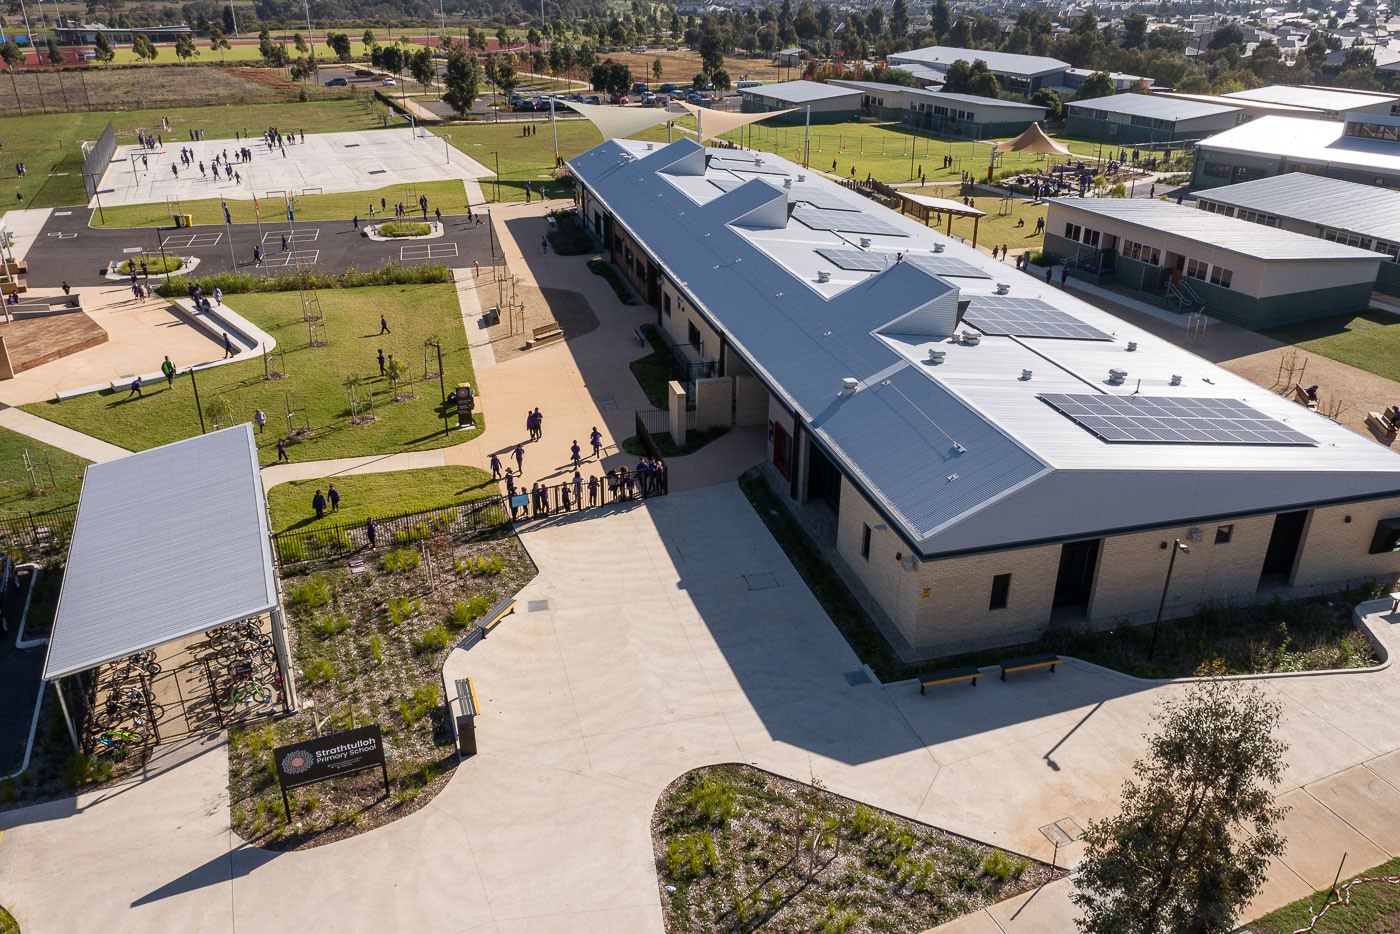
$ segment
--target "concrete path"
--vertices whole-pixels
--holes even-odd
[[[92,462],[101,462],[113,460],[132,453],[125,449],[31,414],[16,408],[6,406],[0,408],[0,426],[73,454]]]
[[[14,260],[24,260],[53,212],[53,208],[35,209],[9,210],[4,213],[4,224],[12,239],[12,245],[7,255],[12,249]],[[59,214],[67,214],[71,209],[59,209]]]
[[[538,523],[521,534],[541,572],[520,594],[521,607],[485,641],[450,654],[444,674],[473,677],[483,709],[477,732],[480,749],[427,808],[370,833],[310,851],[272,856],[229,837],[221,750],[138,785],[1,815],[0,869],[8,904],[28,930],[277,930],[315,904],[313,930],[571,931],[658,932],[662,927],[648,823],[659,791],[682,772],[711,762],[747,762],[1013,850],[1048,859],[1052,848],[1036,828],[1067,817],[1082,824],[1116,810],[1118,791],[1160,701],[1181,692],[1071,661],[1057,671],[919,694],[917,684],[862,684],[857,660],[733,484]],[[1389,713],[1400,701],[1400,674],[1389,667],[1375,671],[1259,679],[1264,691],[1282,701],[1289,754],[1282,802],[1292,807],[1285,829],[1290,842],[1255,907],[1266,911],[1329,882],[1343,851],[1357,871],[1400,851],[1400,726]],[[1073,923],[1068,884],[1058,883],[959,921],[952,931],[1064,934]],[[1397,617],[1370,620],[1387,648],[1400,647]],[[1074,843],[1059,852],[1062,863],[1079,859]]]

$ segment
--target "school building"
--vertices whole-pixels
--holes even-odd
[[[1400,187],[1400,115],[1357,113],[1347,113],[1343,122],[1280,116],[1262,117],[1198,142],[1191,184],[1192,189],[1211,188],[1296,172],[1312,174],[1368,185],[1391,188]]]
[[[800,79],[791,81],[740,89],[741,111],[745,113],[761,113],[794,110],[780,122],[805,123],[809,115],[812,123],[830,123],[854,120],[860,116],[862,93],[857,89]]]
[[[982,61],[986,64],[989,72],[996,76],[1002,89],[1008,93],[1029,95],[1042,87],[1058,87],[1064,85],[1064,78],[1070,67],[1069,63],[1048,57],[939,46],[933,46],[891,54],[887,59],[892,68],[908,64],[925,66],[946,74],[953,64],[959,61],[973,62]]]
[[[1067,104],[1066,131],[1068,135],[1124,144],[1153,143],[1198,139],[1238,125],[1246,118],[1242,108],[1136,93],[1124,93]]]
[[[1149,333],[775,155],[705,147],[685,138],[669,144],[612,139],[569,161],[581,218],[650,307],[682,366],[671,392],[695,400],[697,423],[767,426],[765,476],[907,658],[1030,641],[1051,623],[1100,628],[1153,619],[1166,582],[1166,614],[1182,615],[1208,601],[1226,604],[1323,591],[1400,574],[1400,455]],[[1169,554],[1177,540],[1187,546],[1167,583]],[[1312,247],[1350,249],[1309,239]]]
[[[1302,173],[1289,174],[1211,189],[1197,198],[1197,207],[1211,212],[1383,254],[1375,287],[1380,291],[1400,296],[1400,192]]]
[[[1067,263],[1077,276],[1143,292],[1176,311],[1204,313],[1252,328],[1266,328],[1300,320],[1369,308],[1383,256],[1370,250],[1324,240],[1183,205],[1151,199],[1075,198],[1051,200],[1047,212],[1045,252],[1058,262]]]
[[[877,82],[831,79],[827,85],[859,91],[861,116],[902,122],[919,129],[939,135],[976,139],[1018,135],[1033,123],[1045,120],[1045,108],[1027,103],[943,92]]]

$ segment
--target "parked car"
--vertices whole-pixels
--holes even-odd
[[[637,94],[642,94],[649,91],[649,85],[645,82],[640,82],[635,82],[632,86],[632,93]]]
[[[668,94],[657,94],[653,101],[653,106],[665,109],[671,101],[671,96]]]
[[[695,90],[709,92],[714,91],[716,86],[711,82],[707,81],[695,86]]]
[[[373,70],[365,68],[356,68],[354,72],[355,77],[374,77],[375,73]]]
[[[701,104],[705,102],[705,98],[694,90],[685,95],[685,100],[690,103],[695,104]]]
[[[382,80],[381,85],[387,87],[396,86],[397,82],[393,77],[387,77]]]
[[[324,82],[325,86],[332,87],[339,87],[348,86],[349,82],[345,77],[334,77]]]
[[[674,83],[668,82],[660,85],[659,90],[661,93],[674,94],[678,89],[678,85]]]
[[[610,103],[622,105],[628,104],[630,99],[628,95],[624,93],[615,93],[609,96]]]
[[[656,96],[652,91],[644,91],[641,96],[641,103],[647,106],[651,106],[655,100]]]
[[[512,106],[516,112],[532,112],[536,110],[536,104],[534,100],[529,98],[523,98]]]
[[[527,100],[524,96],[517,94],[513,94],[509,96],[507,103],[512,109],[518,109],[519,105]]]
[[[601,97],[598,95],[589,95],[585,97],[583,102],[587,104],[598,105],[602,103]]]
[[[576,103],[584,103],[585,101],[584,97],[580,94],[576,93],[568,96],[568,101]]]

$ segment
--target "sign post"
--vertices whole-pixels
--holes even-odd
[[[381,728],[375,724],[275,748],[272,752],[276,772],[284,804],[286,819],[290,824],[289,790],[377,767],[381,768],[385,796],[389,796],[389,784]]]

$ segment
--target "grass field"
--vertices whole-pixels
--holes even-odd
[[[451,128],[451,145],[494,172],[499,158],[500,184],[489,178],[480,180],[483,193],[488,199],[508,202],[525,200],[524,187],[527,181],[532,183],[535,192],[555,178],[553,140],[548,123],[540,125],[536,136],[521,136],[526,124],[461,124]],[[573,120],[557,122],[560,155],[567,160],[600,143],[603,139],[591,122]],[[560,186],[561,197],[568,190]]]
[[[1334,905],[1313,930],[1313,934],[1373,934],[1400,930],[1400,886],[1381,881],[1355,885],[1349,890],[1350,904]],[[1320,910],[1328,901],[1329,892],[1318,892],[1312,896],[1287,905],[1241,928],[1243,934],[1290,934],[1294,931],[1306,928],[1312,919],[1311,910]],[[1400,859],[1395,859],[1361,874],[1362,877],[1400,876]]]
[[[82,471],[88,462],[74,455],[6,429],[0,429],[0,519],[42,512],[76,503],[80,492]],[[38,463],[47,454],[52,480],[48,470],[40,469],[41,494],[31,495],[23,460],[25,450]]]
[[[256,408],[268,414],[268,428],[257,437],[263,464],[276,462],[275,442],[284,429],[287,397],[305,405],[313,436],[287,444],[294,461],[438,448],[470,439],[481,429],[444,434],[438,380],[413,384],[417,399],[392,403],[389,382],[378,375],[376,349],[398,357],[417,378],[423,375],[424,341],[435,334],[441,338],[447,385],[475,381],[457,299],[451,285],[419,285],[321,291],[320,301],[331,343],[326,347],[310,347],[298,293],[251,294],[228,298],[229,305],[272,335],[285,352],[286,378],[265,381],[262,358],[220,367],[198,374],[198,392],[208,421],[215,398],[227,398],[234,422],[250,421]],[[194,435],[201,429],[190,378],[182,377],[169,389],[164,382],[149,385],[143,397],[128,399],[127,391],[93,393],[64,401],[26,405],[29,412],[133,450],[141,450]],[[354,376],[364,381],[358,392],[372,395],[374,422],[351,426],[346,380]],[[393,333],[378,337],[380,312],[386,315]],[[478,426],[485,420],[478,409]]]
[[[268,494],[273,533],[296,530],[305,531],[332,525],[361,523],[368,517],[382,518],[421,511],[489,496],[500,491],[487,471],[469,466],[447,466],[380,473],[356,474],[283,483],[272,487]],[[311,502],[316,490],[326,492],[333,483],[341,496],[340,509],[317,522]]]
[[[1035,234],[1036,220],[1046,216],[1046,205],[1023,200],[1010,201],[1011,214],[1001,215],[1001,198],[989,196],[972,197],[973,206],[987,213],[976,224],[978,245],[989,247],[1006,244],[1014,251],[1024,249],[1039,250],[1043,243],[1043,234]],[[941,187],[930,186],[912,190],[916,193],[962,201],[955,187],[945,186]],[[954,218],[951,227],[952,234],[971,240],[974,228],[973,218]],[[948,232],[949,226],[946,219],[937,228],[942,232]],[[1026,226],[1017,228],[1017,220],[1024,220]]]
[[[1296,345],[1300,350],[1321,355],[1365,370],[1391,380],[1400,380],[1400,316],[1374,310],[1358,314],[1327,317],[1265,331],[1267,335],[1283,342]]]
[[[600,59],[606,58],[628,66],[635,81],[687,83],[702,69],[699,52],[682,48],[676,51],[654,50],[639,54],[624,51],[600,55]],[[763,57],[751,59],[741,56],[727,56],[723,66],[734,82],[747,79],[771,81],[783,80],[785,76],[796,79],[801,77],[801,68],[781,69],[773,65],[771,59]],[[653,60],[661,59],[663,71],[659,81],[652,76]]]
[[[209,138],[232,137],[235,130],[292,125],[307,132],[326,132],[381,129],[384,107],[367,98],[342,97],[336,100],[209,107],[168,108],[101,113],[35,115],[0,117],[0,140],[5,145],[0,155],[0,211],[20,205],[12,190],[16,186],[24,193],[23,207],[50,207],[85,203],[80,140],[97,140],[109,120],[113,122],[119,144],[134,144],[137,129],[159,126],[162,116],[170,118],[174,137],[183,137],[192,128],[203,128]],[[26,162],[29,174],[23,179],[16,178],[16,162]]]
[[[377,212],[381,197],[391,205],[405,199],[404,186],[390,186],[372,190],[303,196],[296,199],[296,218],[300,221],[349,219],[358,214],[363,223],[369,220],[368,207],[372,201]],[[104,207],[105,224],[94,214],[94,226],[111,227],[169,226],[171,217],[164,202]],[[436,207],[445,214],[465,213],[467,206],[466,189],[460,180],[450,179],[416,184],[417,194],[428,196],[430,213]],[[195,225],[225,223],[219,199],[202,199],[180,203],[183,211],[192,215]],[[233,223],[254,223],[257,217],[251,200],[229,200],[227,204]],[[270,206],[262,202],[263,220],[285,220],[285,209],[280,201]]]

